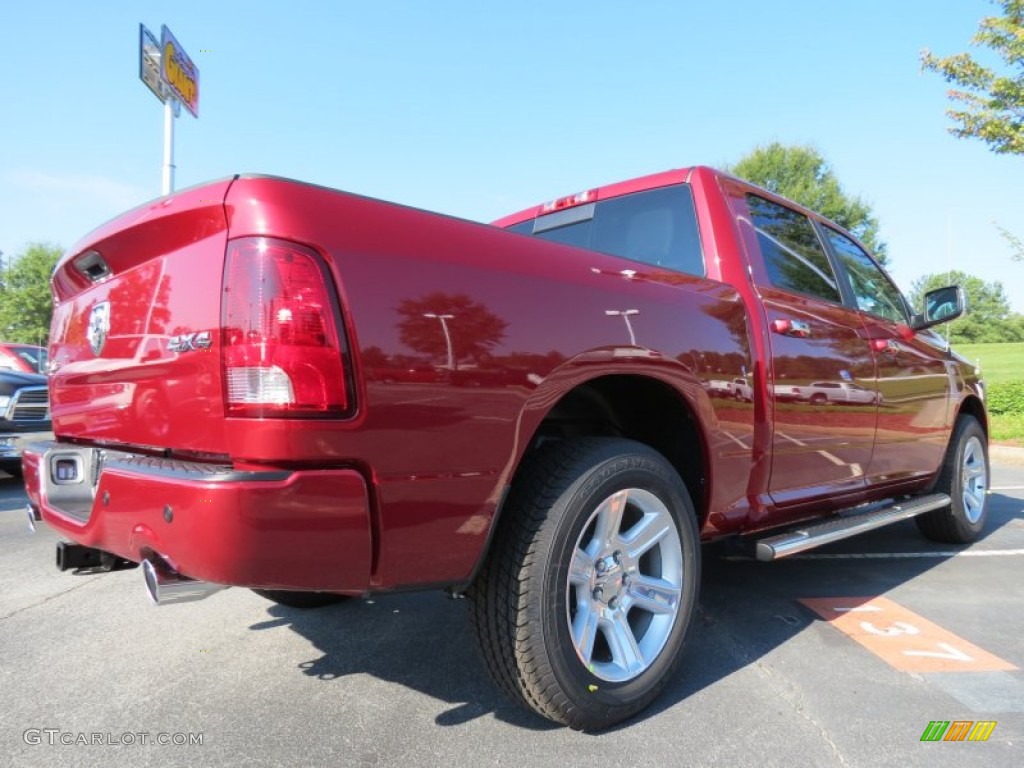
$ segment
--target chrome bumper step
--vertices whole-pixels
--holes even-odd
[[[825,521],[801,526],[795,529],[756,541],[756,559],[760,561],[772,561],[856,535],[947,506],[952,502],[947,494],[934,494],[906,500],[880,507],[874,506],[868,511],[843,514]]]

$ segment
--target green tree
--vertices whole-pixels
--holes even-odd
[[[962,286],[966,293],[968,310],[965,316],[950,323],[950,340],[965,343],[979,343],[1024,341],[1024,319],[1020,315],[1011,313],[1009,301],[1001,282],[987,282],[961,271],[954,271],[925,275],[913,283],[910,293],[910,300],[914,308],[918,310],[923,306],[923,296],[929,290],[955,284]]]
[[[947,92],[955,106],[946,112],[955,124],[949,129],[956,137],[981,139],[996,153],[1024,154],[1024,0],[997,0],[1004,15],[984,17],[970,44],[988,48],[1003,61],[1000,70],[984,66],[967,52],[940,58],[926,49],[921,54],[923,69],[939,73],[947,82],[956,86]]]
[[[784,145],[778,141],[756,148],[727,170],[733,174],[789,199],[828,218],[852,233],[884,264],[888,263],[886,244],[878,238],[878,222],[869,205],[859,197],[846,194],[833,170],[818,150],[812,146]]]
[[[62,253],[62,248],[44,243],[30,243],[26,250],[14,259],[0,274],[0,337],[6,341],[47,345],[52,311],[50,279],[56,264]]]
[[[981,20],[978,30],[970,41],[972,45],[990,48],[1001,59],[1005,69],[999,72],[981,64],[967,52],[939,59],[926,49],[921,54],[923,68],[941,74],[946,81],[960,87],[948,91],[949,98],[963,108],[947,110],[947,115],[955,122],[949,131],[960,138],[977,138],[983,140],[997,153],[1024,155],[1024,0],[999,0],[1004,15],[987,17]],[[1016,234],[996,225],[1011,250],[1011,259],[1024,262],[1024,241]]]
[[[1024,239],[997,224],[996,227],[1011,249],[1011,258],[1016,261],[1024,261]]]
[[[469,360],[477,363],[503,340],[508,323],[493,313],[484,305],[471,299],[469,295],[435,292],[418,299],[409,298],[401,301],[397,311],[403,318],[399,325],[401,341],[415,351],[443,360],[450,360],[456,369],[460,361]]]

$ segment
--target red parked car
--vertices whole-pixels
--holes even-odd
[[[985,525],[988,475],[985,390],[974,369],[928,329],[963,312],[963,293],[954,286],[929,293],[924,309],[911,308],[882,268],[850,233],[787,200],[710,168],[693,167],[602,187],[528,209],[488,226],[274,177],[241,176],[186,190],[142,207],[97,229],[69,251],[55,269],[50,388],[55,441],[26,447],[24,469],[32,520],[42,519],[69,539],[58,548],[59,567],[143,565],[148,592],[159,604],[194,599],[229,585],[252,588],[286,605],[309,605],[396,589],[443,588],[468,595],[478,642],[494,680],[516,700],[561,724],[595,730],[627,718],[651,702],[676,671],[698,596],[701,542],[739,536],[765,561],[912,516],[926,536],[951,543],[973,541]],[[873,395],[850,409],[779,396],[778,384],[839,380]],[[745,382],[741,400],[714,396],[713,381]],[[140,355],[139,339],[157,347]]]
[[[47,373],[48,353],[45,347],[24,344],[0,342],[0,370],[11,370],[29,373]]]

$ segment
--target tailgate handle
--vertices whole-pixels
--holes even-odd
[[[772,327],[775,332],[785,335],[800,338],[808,338],[812,335],[810,325],[806,321],[783,319],[777,319],[772,323]]]
[[[76,269],[89,280],[94,283],[104,279],[111,274],[111,270],[101,255],[96,251],[90,251],[75,260],[74,264]]]

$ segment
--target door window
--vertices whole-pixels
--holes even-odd
[[[859,309],[870,314],[882,317],[893,322],[906,324],[908,320],[905,304],[901,294],[877,264],[855,243],[849,238],[826,226],[825,231],[830,244],[846,270]]]
[[[813,225],[807,217],[791,209],[754,195],[747,195],[747,202],[758,241],[771,284],[781,289],[822,299],[835,303],[841,303],[841,296],[835,275]]]

